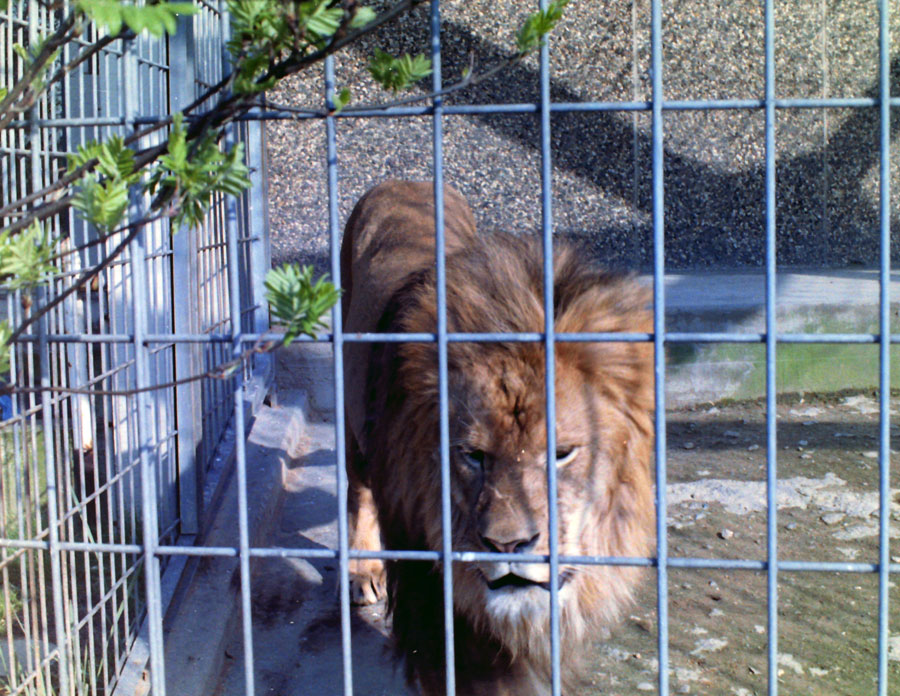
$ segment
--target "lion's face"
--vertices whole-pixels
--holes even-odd
[[[455,549],[520,554],[550,554],[550,549],[543,347],[539,345],[509,344],[500,347],[482,345],[461,359],[451,354],[451,437],[452,497]],[[641,554],[646,534],[624,536],[638,540],[635,548],[624,548],[620,542],[622,525],[646,526],[649,489],[645,467],[631,472],[628,461],[644,461],[628,450],[648,439],[631,437],[633,424],[615,401],[579,365],[577,352],[562,346],[556,361],[556,447],[553,465],[557,478],[557,527],[559,556]],[[486,615],[498,631],[543,621],[549,616],[550,564],[498,560],[456,564],[457,601],[482,620]],[[561,564],[558,580],[560,602],[564,611],[583,599],[587,590],[589,601],[620,600],[612,588],[596,587],[609,582],[608,569],[579,564]],[[440,528],[433,528],[430,543],[440,550]]]

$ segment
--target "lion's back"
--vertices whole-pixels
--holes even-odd
[[[433,265],[435,257],[435,221],[434,188],[432,183],[389,180],[372,188],[358,201],[345,227],[341,250],[341,280],[344,291],[342,302],[343,328],[345,332],[375,332],[391,298],[410,276]],[[364,413],[363,397],[371,348],[367,343],[348,343],[345,347],[345,390],[346,408],[351,431],[358,440],[362,441]],[[460,194],[450,186],[444,186],[444,221],[446,253],[450,254],[465,246],[475,236],[475,221],[469,206]]]

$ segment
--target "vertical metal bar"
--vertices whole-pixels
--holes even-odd
[[[66,630],[63,597],[63,582],[61,566],[61,551],[59,547],[59,496],[53,435],[54,425],[50,388],[50,351],[46,340],[48,318],[45,314],[39,321],[40,381],[42,389],[41,396],[42,429],[45,463],[49,552],[50,560],[51,583],[55,633],[60,653],[58,670],[61,693],[68,694],[70,681],[69,636]],[[41,295],[45,303],[48,299],[49,292],[45,290]],[[32,147],[37,149],[37,141],[32,140]],[[33,15],[29,16],[29,25],[33,20]],[[41,178],[36,178],[34,182],[39,182]]]
[[[767,451],[767,615],[768,637],[768,693],[773,696],[777,693],[778,624],[777,613],[778,600],[777,537],[777,477],[776,348],[776,239],[775,101],[774,13],[772,0],[766,0],[765,5],[765,234],[766,260],[765,284],[766,310],[766,423]]]
[[[891,329],[890,292],[890,213],[890,5],[888,0],[879,0],[879,38],[880,196],[880,318],[879,449],[879,563],[878,695],[888,695],[888,654],[889,614],[890,510],[891,500],[890,477],[890,336]]]
[[[154,451],[153,434],[154,407],[149,392],[140,391],[135,395],[137,407],[136,419],[140,468],[141,518],[143,539],[147,618],[149,629],[151,661],[151,689],[155,696],[165,696],[165,677],[160,576],[160,558],[155,554],[159,541],[156,476],[151,457]],[[146,231],[143,227],[130,245],[133,313],[133,339],[135,370],[135,388],[142,389],[150,385],[149,356],[145,338],[147,333],[148,307],[146,269]],[[124,42],[123,52],[125,85],[136,85],[137,56],[134,42]],[[129,219],[136,222],[144,215],[143,194],[136,185],[130,192]],[[127,125],[133,126],[136,113],[133,89],[124,89],[124,110]]]
[[[198,448],[201,432],[198,415],[200,384],[190,383],[176,387],[177,458],[180,528],[181,534],[198,534],[200,525],[202,496],[202,478],[203,468],[198,462]],[[193,333],[200,330],[197,318],[197,231],[185,228],[176,231],[172,238],[172,281],[191,300],[187,302],[173,302],[174,333]],[[172,112],[180,111],[194,100],[195,91],[194,16],[179,18],[178,32],[169,38],[170,90],[170,107]],[[202,373],[199,346],[189,343],[177,343],[175,347],[175,378]]]
[[[250,275],[250,281],[248,289],[250,296],[249,305],[254,307],[252,332],[262,333],[269,329],[269,314],[264,283],[266,273],[271,265],[269,251],[268,198],[266,168],[267,164],[265,137],[265,129],[259,121],[245,122],[248,160],[252,185],[247,193],[248,215],[248,226],[247,235],[252,240],[248,242],[249,250],[248,271]],[[339,239],[339,227],[335,227],[337,231]]]
[[[339,586],[344,695],[351,696],[353,692],[350,597],[349,586],[349,547],[344,404],[343,336],[341,303],[337,301],[332,310],[333,360],[335,391],[335,440],[337,477]],[[335,119],[330,116],[326,118],[327,174],[331,273],[333,281],[337,287],[341,285],[337,155]],[[325,61],[326,108],[332,110],[335,84],[333,57],[329,56]]]
[[[242,618],[242,635],[244,659],[245,693],[249,696],[255,694],[255,683],[250,582],[248,505],[247,501],[246,436],[244,408],[244,370],[240,368],[233,373],[233,408],[235,440],[235,461],[238,491],[238,516],[240,587]],[[237,208],[236,197],[226,196],[225,220],[227,280],[232,341],[231,352],[232,359],[238,359],[242,352],[242,339]],[[223,68],[229,72],[231,68],[225,44],[230,38],[230,25],[228,13],[223,8],[221,16],[221,36]],[[229,150],[235,146],[234,124],[226,128],[225,146]]]
[[[249,556],[249,529],[248,516],[244,404],[243,371],[239,369],[235,372],[233,393],[234,405],[235,457],[238,492],[239,558],[241,586],[242,626],[245,675],[245,693],[254,694],[253,650]],[[240,323],[240,302],[236,213],[236,204],[234,198],[229,196],[226,215],[226,228],[228,252],[228,274],[232,331],[232,358],[238,358],[242,351],[242,333]],[[225,143],[228,148],[235,146],[233,138],[230,134]]]
[[[45,464],[48,533],[54,628],[60,653],[58,669],[60,690],[68,694],[70,682],[69,636],[65,624],[65,610],[63,598],[62,555],[59,545],[59,494],[53,432],[55,428],[51,395],[48,389],[51,385],[50,368],[51,360],[49,346],[46,340],[49,318],[46,314],[39,320],[40,383],[42,388],[41,395],[42,430]],[[28,112],[29,151],[32,187],[39,190],[43,180],[40,154],[41,136],[37,122],[39,106],[35,105]],[[28,46],[36,46],[39,39],[38,32],[39,3],[35,0],[28,0]],[[49,301],[50,290],[46,289],[39,294],[44,303]]]
[[[555,353],[554,310],[554,281],[552,231],[553,227],[552,206],[552,153],[550,108],[549,39],[545,37],[542,42],[539,60],[540,104],[541,193],[543,265],[543,299],[545,319],[544,347],[545,351],[545,388],[548,516],[550,587],[551,691],[553,696],[561,696],[560,651],[558,514],[556,455]],[[547,10],[547,0],[539,0],[539,10]]]
[[[439,379],[439,419],[440,443],[443,582],[446,684],[447,696],[455,696],[455,661],[453,591],[451,489],[449,454],[449,416],[446,297],[445,249],[443,186],[442,98],[438,96],[433,99],[433,147],[436,261],[437,336]],[[441,72],[440,13],[439,0],[431,0],[431,55],[433,67],[432,80],[432,90],[439,93],[442,83]]]
[[[666,490],[667,484],[666,463],[665,356],[665,312],[664,279],[665,258],[664,241],[664,124],[662,106],[664,97],[663,78],[661,0],[651,0],[652,155],[652,201],[654,302],[655,431],[657,514],[657,565],[658,647],[659,670],[658,679],[659,695],[666,696],[669,692],[668,665],[668,555]]]

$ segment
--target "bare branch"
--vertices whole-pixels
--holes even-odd
[[[205,379],[215,379],[224,380],[233,377],[236,370],[242,366],[244,361],[248,359],[253,355],[269,352],[277,347],[278,341],[260,341],[252,347],[242,352],[240,356],[229,361],[222,363],[203,373],[192,375],[163,383],[150,385],[145,387],[120,390],[111,390],[88,388],[52,386],[21,387],[10,383],[0,383],[0,395],[19,393],[25,394],[45,392],[78,395],[101,396],[132,396],[137,394],[175,387]]]
[[[80,52],[76,58],[58,69],[51,78],[46,81],[47,86],[62,79],[67,74],[71,72],[80,65],[87,60],[98,53],[111,43],[117,40],[129,41],[135,39],[136,35],[131,30],[123,29],[118,35],[114,36],[107,35],[98,39],[92,44]]]
[[[121,232],[128,231],[127,235],[123,239],[110,253],[94,266],[82,272],[73,284],[57,295],[48,303],[33,310],[30,316],[15,328],[7,342],[9,344],[13,343],[24,331],[41,317],[57,306],[72,294],[89,282],[92,278],[111,264],[134,239],[142,227],[158,217],[152,216],[134,222],[122,228]]]
[[[76,246],[70,248],[49,258],[48,262],[56,261],[93,247],[102,244],[120,234],[127,231],[130,225],[124,225],[108,233],[99,236],[83,244]],[[143,219],[143,224],[150,224],[159,220],[168,218],[172,216],[172,210],[166,210]]]
[[[472,74],[472,65],[475,57],[470,53],[469,62],[469,68],[461,80],[438,91],[416,94],[382,103],[367,105],[348,106],[341,111],[342,115],[368,111],[379,111],[424,101],[428,101],[470,88],[486,81],[502,71],[519,63],[525,55],[517,53],[501,61],[482,73]],[[326,109],[309,107],[298,107],[270,102],[255,104],[264,110],[273,110],[322,117],[333,115],[333,112]]]
[[[5,226],[3,229],[11,233],[19,231],[28,227],[36,220],[43,220],[62,212],[69,207],[74,195],[70,194],[41,205],[19,219],[15,222]]]
[[[54,52],[68,40],[67,35],[74,25],[76,14],[74,10],[61,22],[56,32],[44,42],[39,53],[25,71],[21,79],[14,84],[7,94],[4,99],[0,100],[0,129],[5,128],[12,119],[17,110],[12,108],[18,99],[31,89],[32,82],[36,79]]]

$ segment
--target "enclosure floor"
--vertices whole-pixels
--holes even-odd
[[[876,562],[878,555],[878,408],[870,393],[806,396],[778,406],[778,558],[807,561]],[[669,554],[673,557],[766,560],[766,492],[765,408],[758,400],[669,410],[667,429]],[[766,691],[767,669],[766,574],[760,571],[668,570],[670,675],[672,693],[748,696]],[[875,691],[878,575],[856,573],[780,572],[778,588],[779,679],[784,693],[859,696]],[[337,696],[342,693],[342,664],[335,562],[273,560],[254,568],[252,587],[257,694]],[[280,352],[277,379],[281,387],[303,388],[309,397],[303,454],[286,474],[283,506],[270,544],[292,547],[334,547],[336,543],[334,444],[332,406],[330,345],[306,345]],[[587,664],[588,679],[577,696],[623,696],[655,691],[658,667],[655,571],[646,571],[634,603],[617,626],[597,637]],[[352,651],[355,695],[408,695],[388,656],[388,630],[382,604],[353,611]],[[890,583],[890,684],[900,684],[900,590]],[[244,695],[242,648],[236,639],[228,650],[219,696]],[[892,454],[891,556],[900,559],[900,471]],[[895,441],[900,430],[892,424]]]
[[[337,567],[334,561],[291,559],[257,559],[252,575],[254,660],[255,664],[256,694],[336,696],[343,693],[340,616],[337,599]],[[332,424],[309,423],[301,450],[306,453],[286,473],[280,519],[276,520],[270,545],[291,548],[335,548],[337,544],[334,450],[334,428]],[[354,693],[358,696],[402,696],[406,694],[401,674],[394,669],[388,653],[389,645],[383,603],[371,608],[354,608],[352,623],[352,652]],[[225,671],[216,696],[244,696],[244,658],[239,635],[226,652]]]

